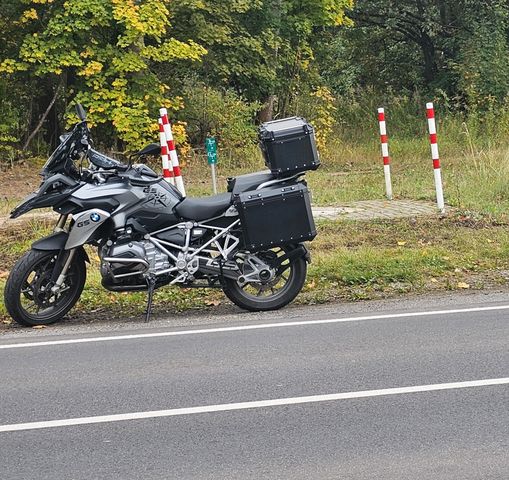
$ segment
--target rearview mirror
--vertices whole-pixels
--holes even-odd
[[[159,143],[153,143],[140,150],[137,154],[138,156],[142,156],[155,155],[155,156],[159,155],[161,151],[161,147]]]
[[[75,109],[76,107],[76,112],[78,116],[81,121],[85,121],[86,119],[86,113],[83,107],[80,103],[77,103]]]

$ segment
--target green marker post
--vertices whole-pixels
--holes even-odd
[[[205,144],[207,155],[208,164],[211,166],[213,186],[213,190],[214,194],[217,194],[216,164],[218,163],[217,144],[215,137],[207,137]]]

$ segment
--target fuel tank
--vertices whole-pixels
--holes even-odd
[[[142,226],[149,233],[170,226],[179,222],[177,217],[174,212],[174,207],[182,201],[182,197],[178,191],[164,180],[149,186],[134,188],[142,188],[143,197],[142,201],[127,210],[127,223],[133,221]]]
[[[178,222],[177,218],[174,213],[174,207],[181,202],[182,198],[178,191],[161,178],[152,182],[133,184],[129,181],[120,179],[97,185],[86,184],[71,195],[74,201],[82,204],[84,210],[91,208],[100,208],[101,204],[112,206],[111,220],[115,229],[122,228],[130,224],[139,230],[149,233],[174,224]]]

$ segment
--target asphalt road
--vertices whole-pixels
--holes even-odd
[[[478,301],[466,306],[461,298],[445,307],[429,302],[426,308],[408,310],[402,303],[362,314],[345,315],[331,310],[307,314],[305,309],[289,309],[286,316],[267,314],[250,319],[194,321],[194,326],[165,328],[150,326],[130,331],[72,332],[34,338],[33,331],[0,338],[0,479],[288,479],[509,479],[509,303]]]

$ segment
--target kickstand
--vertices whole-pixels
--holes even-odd
[[[148,277],[147,280],[148,289],[147,306],[145,314],[146,314],[145,318],[145,322],[148,323],[149,322],[152,311],[152,305],[154,292],[156,283],[155,278],[151,277]]]

